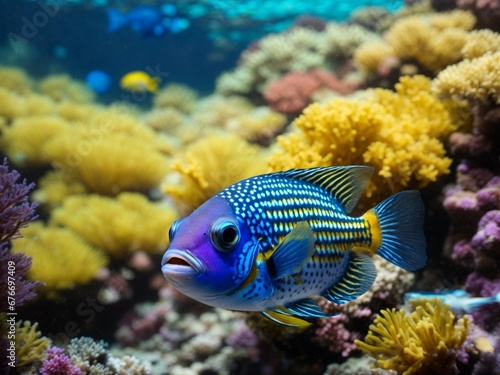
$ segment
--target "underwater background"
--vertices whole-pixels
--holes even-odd
[[[201,374],[500,374],[500,0],[317,1],[281,0],[126,1],[0,0],[0,374]],[[427,266],[416,272],[405,271],[377,256],[372,257],[379,273],[370,291],[343,306],[319,299],[320,308],[334,317],[311,320],[311,326],[301,329],[274,324],[257,313],[234,312],[205,306],[178,293],[163,277],[159,265],[169,242],[169,227],[227,186],[254,175],[291,169],[354,164],[370,165],[375,174],[352,215],[359,215],[387,197],[406,189],[420,189],[426,210]]]

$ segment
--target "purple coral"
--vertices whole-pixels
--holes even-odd
[[[42,366],[40,370],[40,374],[45,375],[83,375],[82,370],[76,366],[72,364],[70,359],[65,353],[63,349],[56,347],[49,348],[47,353],[48,355]]]
[[[36,203],[28,203],[28,194],[34,187],[33,183],[27,185],[25,179],[20,183],[16,183],[20,176],[17,171],[13,170],[9,172],[7,159],[4,159],[3,165],[0,165],[0,243],[6,242],[18,236],[19,236],[19,229],[25,226],[31,221],[35,219],[34,211],[37,206]]]
[[[36,218],[34,211],[36,207],[36,203],[28,203],[28,194],[35,184],[27,185],[25,180],[20,183],[16,183],[20,176],[18,172],[14,170],[9,172],[7,159],[4,159],[3,165],[0,165],[0,276],[0,311],[6,311],[9,306],[8,292],[9,278],[10,276],[11,285],[15,285],[15,307],[21,306],[26,302],[34,298],[35,294],[34,289],[39,283],[25,280],[25,276],[31,265],[31,258],[28,257],[21,253],[15,254],[9,254],[9,250],[8,241],[9,241],[19,236],[19,229],[23,227]]]

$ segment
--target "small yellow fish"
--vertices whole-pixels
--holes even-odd
[[[121,78],[120,83],[120,87],[124,90],[135,92],[145,92],[147,91],[152,93],[157,94],[159,90],[159,85],[162,80],[158,77],[152,77],[145,72],[141,71],[133,71],[126,74]]]

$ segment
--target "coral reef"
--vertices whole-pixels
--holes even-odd
[[[184,113],[188,113],[192,112],[195,106],[198,95],[196,91],[185,85],[173,83],[170,83],[157,94],[154,99],[154,108],[172,108]]]
[[[457,373],[457,368],[453,369],[455,358],[455,352],[464,342],[468,334],[469,320],[468,315],[456,322],[448,306],[438,299],[436,299],[417,307],[414,312],[410,314],[403,310],[383,310],[370,327],[370,330],[364,342],[356,339],[356,343],[362,351],[374,357],[382,368],[395,370],[405,375],[438,373],[443,374],[452,374]]]
[[[217,81],[217,92],[224,95],[245,94],[250,96],[262,94],[271,82],[290,72],[306,71],[318,68],[329,69],[341,64],[351,57],[357,46],[369,40],[379,38],[373,33],[359,25],[343,25],[335,23],[328,23],[324,31],[317,31],[302,27],[294,27],[287,31],[277,34],[272,34],[261,39],[256,46],[248,48],[242,55],[239,66],[233,71],[222,74]]]
[[[44,145],[56,136],[70,130],[70,125],[63,119],[53,116],[31,116],[29,117],[22,117],[15,120],[3,132],[0,141],[0,147],[12,161],[16,165],[22,167],[30,166],[31,167],[37,167],[49,165],[51,161],[43,151]]]
[[[486,103],[500,104],[500,68],[498,64],[500,57],[500,52],[489,53],[473,59],[463,61],[440,72],[432,84],[436,94],[442,96]]]
[[[18,237],[20,228],[26,227],[28,223],[36,218],[34,211],[37,206],[35,203],[28,203],[28,194],[34,187],[34,183],[27,185],[26,179],[19,183],[20,174],[14,170],[9,171],[8,164],[8,160],[4,158],[2,166],[0,164],[0,245],[17,237]]]
[[[355,88],[354,84],[340,82],[334,74],[320,69],[314,69],[306,72],[301,71],[288,73],[268,85],[264,93],[264,97],[270,107],[279,112],[286,114],[298,114],[311,102],[311,98],[314,92],[320,89],[328,89],[340,94],[347,94],[352,92]]]
[[[44,79],[39,83],[39,88],[40,92],[47,95],[58,102],[69,101],[81,103],[86,103],[94,101],[95,95],[84,83],[76,81],[66,74],[61,74],[57,75],[54,75]]]
[[[343,99],[336,99],[325,104],[312,104],[294,121],[292,131],[278,138],[279,149],[272,154],[268,161],[272,171],[301,167],[356,164],[369,164],[376,170],[366,193],[367,197],[377,200],[405,188],[416,187],[420,188],[437,179],[440,175],[448,173],[451,160],[446,157],[444,148],[439,140],[449,134],[455,128],[446,109],[430,92],[431,81],[422,76],[403,77],[396,87],[396,93],[388,90],[378,89],[369,92],[365,100]]]
[[[52,212],[51,223],[64,226],[77,233],[90,243],[116,257],[124,257],[133,252],[142,251],[148,253],[159,253],[168,246],[168,230],[166,230],[177,217],[177,213],[173,207],[167,204],[155,204],[151,202],[143,195],[136,193],[121,193],[114,198],[104,197],[96,195],[75,196],[65,199],[62,205]]]
[[[205,137],[190,145],[182,156],[178,157],[172,164],[172,169],[178,173],[178,177],[172,174],[163,186],[163,191],[174,198],[178,203],[181,211],[190,212],[221,190],[233,183],[245,178],[265,172],[265,165],[262,153],[258,147],[250,145],[236,135],[224,134],[213,134]],[[231,147],[226,146],[231,143]]]
[[[38,323],[31,324],[29,321],[18,321],[16,324],[16,339],[15,337],[16,346],[17,366],[25,366],[36,361],[40,362],[45,359],[47,350],[49,348],[51,341],[46,337],[42,336],[42,333],[36,329],[38,329]]]
[[[44,289],[66,289],[90,282],[100,268],[107,264],[107,258],[101,251],[94,248],[87,243],[76,234],[68,229],[51,227],[46,227],[42,222],[36,222],[21,231],[22,237],[13,242],[11,251],[15,254],[24,253],[33,258],[33,263],[28,275],[31,280],[44,282]]]
[[[43,147],[43,152],[61,170],[74,176],[86,186],[90,191],[106,195],[115,195],[122,191],[127,190],[147,192],[157,186],[166,173],[168,168],[166,159],[162,152],[163,142],[157,138],[154,132],[135,119],[132,115],[120,113],[118,108],[105,111],[90,117],[89,122],[75,125],[70,132],[65,132],[54,138]]]
[[[83,373],[78,367],[71,363],[69,357],[65,354],[64,349],[56,347],[49,348],[47,353],[48,355],[47,360],[43,364],[39,372],[43,375],[83,375]]]
[[[429,72],[437,73],[445,67],[462,59],[461,50],[466,43],[468,32],[474,27],[475,19],[471,12],[456,10],[450,12],[438,14],[416,15],[399,18],[389,29],[383,42],[379,41],[368,42],[362,45],[359,50],[354,53],[357,64],[368,72],[373,72],[380,68],[379,73],[382,73],[382,64],[391,57],[410,63],[417,62],[423,69],[422,73]]]

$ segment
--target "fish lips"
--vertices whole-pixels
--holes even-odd
[[[199,275],[205,272],[206,268],[202,262],[188,251],[175,249],[170,249],[164,253],[161,264],[162,264],[161,270],[167,280],[173,283],[179,282],[185,279]]]

